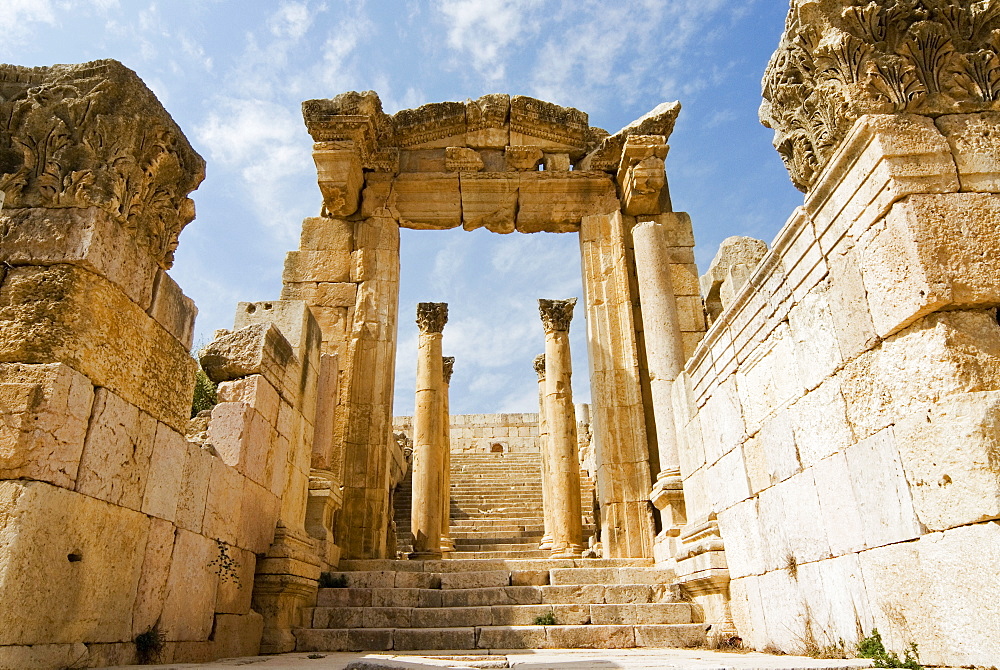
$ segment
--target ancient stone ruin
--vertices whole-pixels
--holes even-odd
[[[385,114],[375,92],[350,93],[302,104],[324,204],[320,215],[303,222],[300,248],[287,254],[280,299],[239,303],[233,325],[191,359],[195,307],[168,275],[179,232],[195,217],[189,194],[203,179],[204,163],[145,84],[114,60],[48,68],[0,67],[0,668],[94,667],[154,660],[181,662],[286,651],[688,646],[740,639],[745,646],[798,652],[856,642],[877,628],[891,650],[917,643],[923,663],[957,666],[994,665],[1000,656],[1000,324],[1000,4],[967,0],[793,0],[784,36],[764,78],[761,116],[804,199],[772,243],[731,237],[699,279],[690,218],[671,204],[664,163],[679,104],[665,104],[613,135],[591,126],[585,113],[527,97],[496,95]],[[575,303],[540,295],[538,415],[467,418],[450,416],[447,346],[447,305],[423,302],[415,310],[421,333],[414,418],[391,416],[399,302],[399,227],[434,230],[460,227],[506,233],[554,232],[579,236],[585,290],[575,327],[586,329],[592,394],[590,408],[574,406],[568,340]],[[198,362],[218,388],[218,404],[189,422]]]

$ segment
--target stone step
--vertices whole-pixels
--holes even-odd
[[[704,643],[706,634],[702,624],[621,625],[589,625],[519,626],[474,626],[447,628],[373,628],[299,629],[295,631],[297,652],[324,651],[370,651],[446,649],[450,650],[481,649],[626,648],[646,647],[653,648],[697,646]]]
[[[666,585],[630,584],[585,584],[579,585],[506,586],[444,589],[436,588],[335,588],[318,590],[317,607],[407,607],[411,608],[442,607],[489,607],[503,605],[539,605],[574,604],[585,605],[677,602],[676,590]]]
[[[653,567],[653,560],[646,558],[599,558],[597,559],[554,559],[508,560],[475,559],[419,560],[375,559],[345,559],[340,562],[341,571],[383,571],[406,572],[429,572],[434,573],[464,571],[483,571],[506,570],[516,571],[533,570],[550,570],[558,568],[606,568],[629,567]]]
[[[441,628],[471,626],[532,626],[538,618],[549,614],[553,615],[557,625],[646,625],[685,624],[691,622],[691,607],[687,602],[670,603],[616,604],[529,605],[433,608],[379,607],[315,607],[305,613],[312,628]]]

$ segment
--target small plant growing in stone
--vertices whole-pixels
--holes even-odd
[[[904,656],[901,660],[896,653],[886,650],[880,634],[877,630],[873,628],[871,636],[861,639],[858,644],[857,651],[859,657],[873,659],[875,668],[905,668],[909,670],[922,670],[923,666],[919,663],[919,657],[916,643],[911,642],[909,646],[904,652]]]
[[[545,614],[539,616],[534,619],[534,625],[543,626],[550,626],[557,625],[556,620],[552,611],[550,611]]]
[[[220,540],[216,540],[219,553],[215,559],[209,563],[209,567],[215,567],[215,572],[220,578],[220,582],[231,581],[237,588],[241,588],[238,570],[239,566],[236,558],[229,554],[229,546]]]
[[[199,364],[196,370],[196,375],[191,414],[191,418],[196,417],[200,411],[211,409],[218,403],[217,388]]]
[[[320,588],[347,588],[347,578],[345,574],[335,575],[329,572],[323,572],[320,574],[319,585]]]
[[[166,635],[160,631],[157,623],[153,626],[135,637],[134,642],[136,649],[136,656],[138,664],[150,664],[159,661],[166,642]]]

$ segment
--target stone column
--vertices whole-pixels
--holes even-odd
[[[681,526],[686,523],[677,442],[671,396],[672,385],[683,367],[685,356],[676,298],[671,273],[669,230],[661,223],[654,221],[639,222],[632,230],[635,264],[645,338],[646,358],[650,382],[650,389],[660,469],[650,498],[661,512],[664,531],[668,537],[677,537]]]
[[[568,333],[576,298],[566,300],[539,300],[539,308],[545,331],[545,413],[549,436],[549,451],[548,468],[551,485],[548,494],[552,511],[551,529],[553,537],[551,554],[553,558],[566,558],[579,557],[582,552],[582,508],[581,504],[578,447],[574,405],[572,401],[571,378],[572,369]]]
[[[450,537],[450,478],[451,456],[449,395],[450,385],[455,359],[454,357],[443,357],[442,412],[442,470],[441,487],[442,509],[441,548],[442,553],[449,553],[455,550],[454,540]]]
[[[542,497],[544,524],[543,536],[540,543],[539,548],[543,550],[550,550],[552,546],[552,534],[551,527],[552,511],[550,507],[551,496],[548,492],[551,486],[550,476],[548,467],[549,449],[548,430],[545,415],[545,362],[546,358],[543,353],[534,359],[534,368],[538,378],[539,403],[538,434],[538,441],[542,466]]]
[[[418,351],[416,401],[414,415],[414,451],[411,518],[411,529],[414,537],[413,552],[408,556],[412,559],[437,559],[441,558],[443,449],[442,445],[443,387],[442,331],[447,321],[448,312],[446,303],[419,303],[417,307],[417,321],[420,331]]]

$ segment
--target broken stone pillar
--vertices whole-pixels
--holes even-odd
[[[676,299],[671,276],[672,268],[669,255],[669,232],[664,224],[656,221],[639,222],[632,230],[637,281],[640,296],[647,365],[660,468],[650,499],[661,513],[663,531],[667,537],[676,537],[685,521],[684,501],[671,394],[672,384],[683,368],[685,358]]]
[[[450,536],[450,478],[451,458],[449,395],[450,385],[455,359],[454,357],[443,357],[442,412],[442,451],[443,459],[441,492],[442,502],[442,530],[441,549],[443,553],[449,553],[455,550],[454,540]]]
[[[548,439],[548,429],[545,417],[545,400],[546,396],[545,387],[545,355],[541,354],[534,359],[534,369],[538,378],[539,407],[538,420],[538,443],[541,459],[542,481],[542,495],[544,530],[539,548],[543,550],[550,550],[552,546],[552,539],[551,524],[552,512],[549,507],[551,496],[547,493],[550,487],[548,465],[549,452]]]
[[[572,370],[568,332],[576,302],[574,298],[566,300],[539,300],[540,313],[545,331],[545,412],[549,436],[548,442],[549,448],[548,466],[550,507],[553,513],[550,524],[552,535],[552,558],[578,558],[582,552],[582,507],[580,495],[580,472],[575,412],[572,400],[571,376]]]
[[[416,399],[414,415],[414,447],[411,525],[414,547],[408,558],[421,560],[441,558],[442,513],[443,435],[443,389],[444,385],[442,347],[442,332],[448,317],[447,303],[419,303],[417,309],[417,323],[420,331],[418,350]]]

